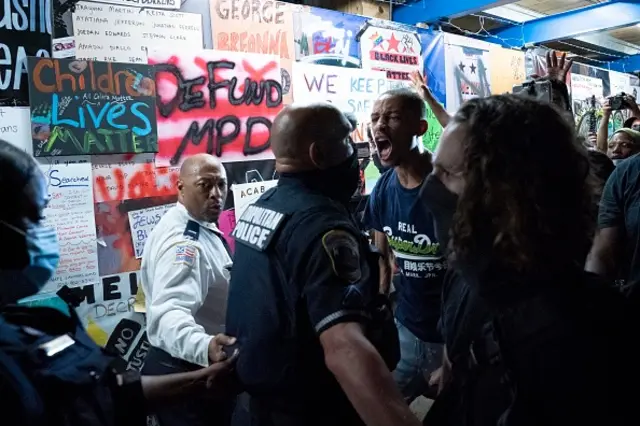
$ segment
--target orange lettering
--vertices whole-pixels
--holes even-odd
[[[217,48],[221,50],[230,50],[229,47],[229,37],[228,33],[222,32],[218,34],[218,39]]]
[[[240,34],[240,51],[245,52],[247,52],[247,41],[248,33],[245,31]]]
[[[231,35],[230,49],[228,50],[235,51],[239,51],[238,48],[239,36],[237,33],[233,32]]]
[[[254,51],[257,53],[262,53],[266,54],[267,53],[268,45],[268,33],[265,33],[263,37],[260,36],[260,34],[256,34],[255,39],[256,50]]]
[[[41,74],[44,67],[53,68],[53,61],[50,59],[40,59],[34,68],[32,77],[33,83],[39,92],[44,93],[52,93],[56,91],[55,85],[45,84],[41,79]]]
[[[229,33],[223,32],[218,33],[217,38],[217,48],[221,50],[279,55],[281,58],[290,59],[288,46],[286,38],[286,32],[279,30],[274,36],[265,30],[262,34],[258,33],[253,34],[246,31],[241,33],[233,32]]]
[[[278,40],[280,32],[278,30],[276,37],[272,37],[270,38],[269,49],[269,54],[279,54],[279,49]],[[267,36],[267,34],[264,35]]]
[[[65,80],[69,81],[71,84],[71,91],[74,92],[77,90],[75,77],[71,74],[61,72],[60,67],[60,61],[56,60],[54,62],[54,70],[56,77],[57,92],[64,92],[63,84]]]

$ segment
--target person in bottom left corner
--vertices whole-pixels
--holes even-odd
[[[183,373],[151,377],[141,376],[136,372],[117,373],[113,367],[114,358],[97,346],[86,333],[72,308],[66,314],[54,308],[20,306],[15,303],[40,291],[53,275],[59,263],[59,250],[55,230],[43,224],[43,213],[48,201],[46,180],[35,160],[29,155],[5,141],[0,140],[0,196],[5,200],[12,200],[0,209],[0,239],[7,249],[0,258],[0,389],[3,424],[27,426],[132,426],[145,424],[147,412],[158,406],[192,394],[218,393],[222,388],[220,380],[226,378],[234,364],[237,354],[205,368]]]
[[[181,167],[178,183],[178,203],[165,214],[150,234],[144,248],[141,267],[141,285],[145,298],[147,333],[151,346],[142,370],[143,374],[155,375],[197,370],[225,358],[224,346],[234,344],[234,339],[221,334],[224,330],[228,284],[232,262],[229,248],[216,224],[223,208],[227,192],[227,182],[225,169],[217,158],[207,154],[197,154],[186,159]],[[235,394],[224,400],[213,400],[205,396],[184,401],[178,406],[167,407],[155,412],[161,426],[221,426],[230,424],[235,404]]]

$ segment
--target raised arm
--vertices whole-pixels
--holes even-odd
[[[441,126],[444,127],[449,123],[450,117],[444,107],[437,101],[428,87],[425,77],[418,71],[411,72],[412,83],[415,89],[429,106]]]

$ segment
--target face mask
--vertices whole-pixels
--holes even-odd
[[[356,147],[354,147],[352,155],[340,164],[325,170],[321,172],[324,176],[326,184],[331,196],[339,201],[348,202],[355,193],[360,183],[360,173]]]
[[[429,175],[426,179],[420,192],[420,198],[426,207],[434,216],[435,233],[443,253],[446,252],[449,242],[449,233],[453,223],[453,217],[457,208],[458,196],[447,189],[441,181],[435,175]]]
[[[29,262],[22,272],[22,273],[36,289],[25,289],[20,293],[29,293],[22,296],[25,297],[39,291],[52,277],[59,263],[59,248],[56,234],[54,229],[49,227],[39,225],[31,226],[25,231],[3,221],[3,225],[25,237],[27,252],[28,252]]]
[[[307,184],[331,198],[347,204],[357,189],[360,182],[360,173],[357,155],[357,150],[354,148],[353,154],[343,162],[330,168],[305,172],[298,174]]]

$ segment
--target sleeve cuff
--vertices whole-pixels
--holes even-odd
[[[209,345],[214,336],[208,336],[203,339],[200,347],[198,347],[197,351],[194,355],[194,359],[192,362],[203,367],[207,367],[210,365],[209,354]]]
[[[351,322],[355,322],[362,323],[367,321],[371,318],[364,310],[339,310],[325,317],[317,323],[314,327],[318,335],[335,325],[340,323]]]
[[[599,220],[597,224],[597,229],[602,230],[600,229],[619,227],[624,225],[618,220],[616,219],[606,219],[604,220]]]
[[[214,338],[208,335],[197,343],[189,348],[179,348],[174,346],[173,348],[166,348],[158,347],[169,353],[172,357],[177,358],[192,364],[198,365],[202,367],[208,367],[210,364],[208,350],[210,341]]]

